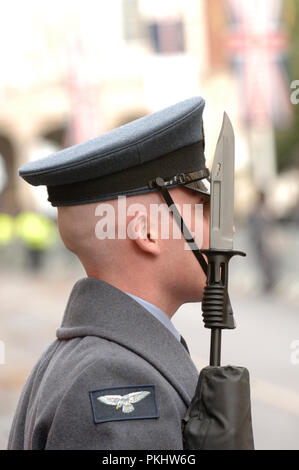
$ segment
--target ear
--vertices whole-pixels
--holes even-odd
[[[130,222],[128,226],[128,232],[129,238],[131,238],[138,248],[147,253],[154,255],[158,255],[160,252],[160,243],[158,238],[151,227],[149,222],[147,213],[142,211],[138,211],[135,216]]]

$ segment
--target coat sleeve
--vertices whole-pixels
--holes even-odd
[[[180,397],[170,384],[152,367],[140,367],[137,363],[134,367],[114,359],[105,364],[101,361],[94,362],[78,376],[65,393],[57,408],[49,430],[45,449],[101,450],[164,449],[183,449],[181,430],[181,419],[186,409]],[[107,389],[120,386],[131,387],[143,384],[155,385],[156,397],[158,412],[158,417],[152,418],[132,419],[128,412],[124,420],[112,420],[105,422],[95,423],[93,410],[91,402],[90,392],[99,389]]]

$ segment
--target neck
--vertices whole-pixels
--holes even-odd
[[[134,279],[134,282],[130,282],[130,279],[119,279],[116,277],[109,275],[93,273],[87,273],[88,277],[93,277],[104,281],[123,291],[141,298],[142,299],[147,301],[159,308],[166,313],[169,318],[171,318],[182,304],[184,302],[180,302],[175,297],[164,291],[160,285],[149,285],[149,283],[142,279]]]

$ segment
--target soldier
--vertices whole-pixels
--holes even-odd
[[[181,220],[175,207],[189,204],[191,214],[189,228],[193,231],[199,217],[203,225],[203,239],[199,248],[208,248],[209,206],[208,170],[205,165],[202,116],[205,100],[195,97],[125,125],[87,142],[66,149],[44,159],[26,164],[20,170],[20,175],[32,185],[47,185],[50,203],[58,208],[58,226],[64,245],[78,256],[88,276],[77,282],[71,292],[57,337],[37,362],[23,389],[13,422],[8,445],[10,449],[183,449],[181,422],[194,394],[198,378],[198,372],[187,350],[186,344],[169,319],[183,303],[201,301],[206,278],[194,255],[201,256],[189,233],[184,233],[194,247],[194,252],[186,249],[184,237],[171,236],[173,227]],[[171,207],[169,237],[162,237],[163,222],[161,216],[157,224],[152,223],[151,206],[165,202]],[[127,211],[124,217],[120,202],[118,196],[126,196]],[[203,209],[203,215],[195,210],[199,203]],[[98,216],[106,215],[105,223]]]

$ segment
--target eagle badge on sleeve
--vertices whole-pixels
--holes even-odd
[[[95,424],[102,422],[137,419],[148,419],[159,418],[156,394],[155,385],[138,385],[134,386],[130,385],[128,386],[116,387],[94,390],[89,392],[94,420]]]
[[[119,395],[109,395],[98,397],[97,399],[106,404],[116,406],[116,409],[122,408],[122,413],[130,413],[135,410],[133,404],[137,403],[151,393],[148,391],[141,391],[137,392],[133,392],[123,396]]]

